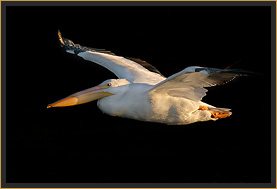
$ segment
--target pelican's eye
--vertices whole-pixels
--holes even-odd
[[[107,83],[106,86],[109,87],[111,86],[111,83]]]

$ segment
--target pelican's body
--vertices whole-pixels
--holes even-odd
[[[201,121],[216,120],[215,118],[211,118],[211,113],[207,111],[198,111],[199,106],[211,106],[200,101],[196,102],[183,98],[179,98],[168,96],[152,96],[147,92],[156,85],[137,84],[130,84],[125,86],[120,89],[120,94],[109,96],[98,100],[97,104],[100,110],[105,113],[112,116],[116,116],[128,118],[143,121],[157,122],[169,124],[173,125],[182,124],[187,124],[192,123],[197,121]]]
[[[232,70],[223,70],[211,68],[196,67],[198,66],[189,67],[167,78],[160,74],[154,67],[142,60],[117,56],[108,51],[83,47],[75,44],[71,41],[62,37],[59,31],[59,37],[61,46],[65,48],[67,52],[78,55],[84,59],[94,62],[112,71],[119,79],[114,79],[106,80],[98,86],[76,93],[68,97],[47,106],[50,107],[59,107],[75,105],[89,102],[93,100],[99,99],[97,104],[100,110],[109,115],[133,119],[143,121],[163,123],[173,125],[183,125],[201,121],[215,120],[227,117],[231,115],[230,109],[222,108],[217,108],[201,101],[208,91],[203,87],[209,87],[224,84],[233,79],[241,74]]]

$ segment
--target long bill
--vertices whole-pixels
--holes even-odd
[[[61,107],[72,106],[89,102],[112,95],[115,95],[112,93],[102,91],[108,87],[105,85],[98,85],[98,86],[87,89],[83,91],[78,92],[71,95],[58,101],[48,105],[47,108],[56,107]]]

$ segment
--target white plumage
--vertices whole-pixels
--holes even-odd
[[[97,105],[103,112],[112,116],[117,116],[144,121],[156,122],[168,124],[188,124],[200,121],[216,120],[219,118],[224,118],[231,115],[230,109],[222,108],[217,108],[201,101],[206,94],[207,89],[203,87],[209,87],[217,85],[221,85],[233,79],[237,76],[244,75],[242,71],[199,67],[195,66],[189,67],[167,78],[163,76],[152,66],[146,62],[138,59],[117,56],[110,52],[102,49],[96,49],[85,47],[75,44],[71,41],[62,37],[60,32],[58,32],[61,46],[68,52],[81,57],[86,60],[96,63],[108,69],[116,75],[119,79],[114,79],[106,80],[98,86],[76,93],[49,105],[47,107],[59,107],[75,105],[89,102],[93,100],[99,99]]]

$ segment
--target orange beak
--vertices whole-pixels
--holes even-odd
[[[87,89],[83,91],[78,92],[71,95],[58,101],[48,105],[47,108],[56,107],[61,107],[72,106],[89,102],[112,95],[114,95],[113,93],[105,92],[102,90],[109,88],[105,85],[98,85],[98,86]]]

